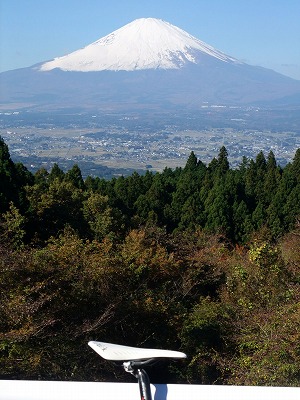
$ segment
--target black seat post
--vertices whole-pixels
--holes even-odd
[[[148,360],[146,361],[138,362],[132,361],[123,363],[123,368],[124,366],[125,371],[130,373],[136,377],[138,381],[139,385],[141,400],[152,400],[150,381],[149,377],[147,373],[144,369],[140,368],[141,365],[146,365],[153,360]]]
[[[150,384],[149,376],[148,375],[144,369],[138,369],[135,376],[137,377],[139,384],[140,394],[141,396],[141,400],[152,400]]]

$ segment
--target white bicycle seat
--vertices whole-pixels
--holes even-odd
[[[102,357],[107,360],[112,361],[139,361],[157,358],[158,359],[164,358],[175,359],[182,359],[187,357],[186,354],[178,351],[166,350],[159,349],[139,348],[120,345],[102,342],[95,341],[91,341],[87,344],[94,350]]]

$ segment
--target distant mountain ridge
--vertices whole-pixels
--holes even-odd
[[[131,71],[149,69],[175,69],[182,68],[185,64],[192,63],[197,64],[201,61],[201,56],[205,54],[225,62],[230,62],[241,63],[237,60],[228,56],[196,38],[179,28],[169,23],[159,19],[151,18],[142,18],[134,21],[89,45],[81,49],[43,64],[40,68],[41,71],[47,71],[57,68],[66,71],[101,71],[105,70],[122,71],[120,70]]]
[[[61,57],[26,68],[0,73],[1,107],[23,107],[55,109],[71,107],[108,110],[131,110],[154,109],[161,110],[178,109],[196,109],[207,103],[229,105],[246,105],[279,104],[283,105],[300,104],[300,82],[265,68],[253,66],[243,63],[232,57],[227,55],[169,23],[155,18],[140,18],[81,49]]]

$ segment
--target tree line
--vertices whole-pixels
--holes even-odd
[[[226,147],[222,147],[217,158],[206,165],[191,153],[184,168],[166,169],[160,173],[133,174],[108,180],[89,176],[84,180],[77,164],[64,173],[56,163],[49,173],[42,168],[33,175],[21,164],[16,164],[11,160],[8,148],[1,138],[0,145],[0,283],[1,290],[0,313],[0,378],[99,380],[128,379],[123,373],[104,363],[86,347],[89,340],[99,340],[135,346],[168,348],[185,351],[189,356],[187,362],[171,363],[167,370],[151,371],[153,382],[166,379],[170,382],[298,385],[300,381],[299,333],[300,293],[299,289],[300,199],[300,148],[296,153],[293,161],[284,167],[278,166],[272,151],[266,158],[261,151],[253,161],[244,157],[239,168],[230,169]]]

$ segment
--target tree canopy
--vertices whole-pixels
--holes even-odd
[[[11,160],[7,146],[0,140],[0,288],[0,378],[7,379],[124,380],[128,377],[106,364],[104,368],[97,356],[86,347],[89,340],[100,340],[135,346],[166,348],[184,351],[189,355],[186,361],[170,364],[167,371],[150,371],[152,381],[256,385],[300,385],[299,329],[300,301],[299,279],[300,263],[300,207],[299,150],[292,161],[284,167],[278,166],[272,151],[266,158],[261,151],[253,161],[243,157],[239,168],[230,168],[226,147],[222,147],[218,156],[206,165],[192,152],[184,168],[166,169],[159,173],[132,174],[107,180],[89,176],[84,180],[77,164],[64,173],[56,163],[50,172],[42,169],[32,175],[22,164],[16,164]]]

